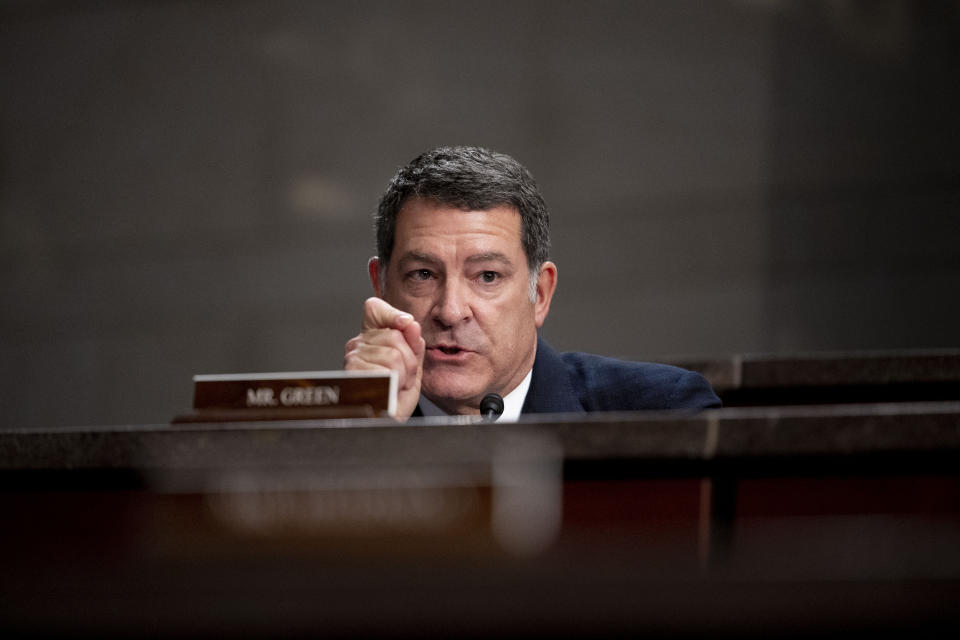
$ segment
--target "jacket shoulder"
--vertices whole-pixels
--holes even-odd
[[[628,361],[578,352],[559,353],[574,389],[578,390],[581,403],[586,411],[615,411],[719,408],[722,404],[706,379],[700,374],[670,365]]]

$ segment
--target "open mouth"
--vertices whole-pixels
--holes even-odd
[[[447,355],[457,355],[465,352],[466,350],[457,346],[441,345],[430,347],[437,352]]]
[[[436,348],[443,353],[449,355],[454,355],[461,352],[463,350],[458,347],[452,347],[440,346]]]

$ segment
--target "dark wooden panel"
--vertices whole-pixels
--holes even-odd
[[[673,360],[675,364],[701,372],[711,383],[727,407],[741,406],[936,401],[960,400],[960,350],[944,349],[933,351],[831,352],[791,355],[742,355],[706,360]]]
[[[502,634],[559,637],[702,635],[813,638],[834,632],[865,638],[884,632],[960,631],[956,602],[960,594],[960,407],[957,402],[898,405],[728,409],[704,413],[546,416],[512,425],[463,424],[462,420],[421,420],[402,425],[380,420],[0,432],[0,547],[8,552],[0,587],[0,627],[37,635],[274,637],[296,635],[399,637]]]

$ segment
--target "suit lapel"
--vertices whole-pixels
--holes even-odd
[[[570,381],[566,366],[558,354],[543,340],[538,337],[537,351],[530,386],[521,413],[562,413],[571,412],[576,413],[585,411]]]

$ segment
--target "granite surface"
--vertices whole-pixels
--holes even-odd
[[[83,469],[195,469],[229,467],[290,467],[363,463],[483,465],[502,451],[540,451],[569,460],[635,459],[693,461],[730,458],[921,453],[956,455],[960,450],[960,402],[940,402],[726,409],[696,413],[619,413],[528,417],[511,425],[482,425],[459,419],[415,419],[404,425],[388,420],[293,421],[270,423],[231,423],[181,426],[153,425],[15,430],[0,430],[0,470]]]

